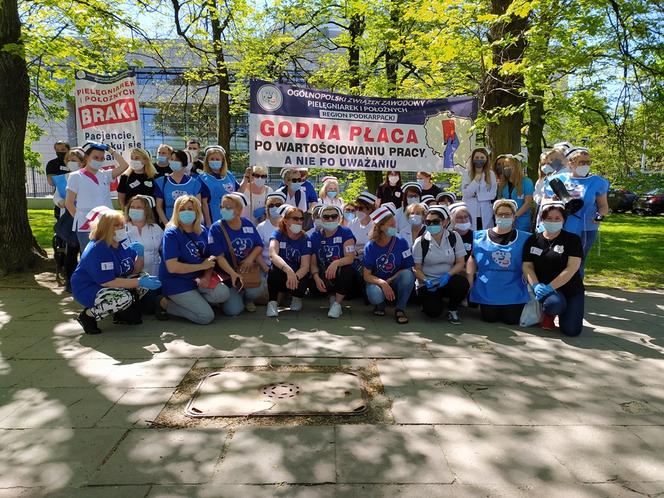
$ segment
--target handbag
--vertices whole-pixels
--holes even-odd
[[[208,289],[214,289],[220,284],[224,284],[224,278],[217,272],[216,272],[214,267],[204,270],[203,274],[197,279],[197,283],[199,288]],[[203,261],[205,258],[203,254],[200,250],[195,240],[191,237],[189,233],[184,232],[193,244],[197,251],[199,256]]]
[[[254,261],[250,267],[248,272],[241,274],[244,289],[245,288],[257,288],[261,286],[262,280],[260,266]],[[220,226],[226,240],[227,246],[229,249],[233,267],[237,271],[240,267],[233,249],[232,243],[223,222],[220,222]]]
[[[524,307],[521,315],[519,324],[523,327],[529,327],[541,323],[542,314],[541,307],[541,303],[536,298],[531,286],[528,286],[528,291],[530,296],[530,300]]]

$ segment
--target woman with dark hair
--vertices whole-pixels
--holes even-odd
[[[189,160],[187,153],[181,150],[176,150],[171,154],[169,166],[172,171],[170,175],[162,177],[155,181],[154,190],[154,196],[156,200],[156,210],[160,221],[163,226],[167,224],[172,216],[174,204],[178,197],[185,195],[195,196],[202,203],[201,197],[202,185],[198,179],[187,175],[186,170]]]
[[[563,202],[544,202],[541,209],[541,224],[544,232],[532,234],[523,248],[523,271],[529,284],[533,287],[536,297],[542,304],[542,328],[549,330],[555,329],[554,319],[557,314],[559,318],[560,330],[566,336],[576,336],[581,333],[583,325],[584,303],[584,286],[580,271],[581,262],[583,257],[583,247],[579,236],[562,229],[567,216]]]
[[[377,204],[380,205],[386,203],[393,203],[398,208],[402,207],[401,176],[400,171],[387,171],[385,175],[385,180],[377,187],[376,195],[378,199]]]

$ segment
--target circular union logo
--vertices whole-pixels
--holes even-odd
[[[269,112],[274,111],[280,108],[283,102],[283,97],[279,89],[274,85],[268,84],[260,87],[257,93],[257,103],[262,109]]]

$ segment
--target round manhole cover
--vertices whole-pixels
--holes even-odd
[[[296,396],[301,392],[299,386],[293,383],[273,383],[263,386],[261,389],[262,394],[267,397],[273,399],[283,399],[292,398]]]

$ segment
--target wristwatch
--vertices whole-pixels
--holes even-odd
[[[604,216],[598,213],[597,213],[594,218],[594,221],[599,222],[603,221],[604,217]]]

